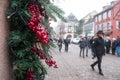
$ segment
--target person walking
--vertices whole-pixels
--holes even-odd
[[[112,55],[115,55],[116,47],[116,40],[117,39],[113,38],[112,45]]]
[[[110,51],[111,43],[110,39],[106,39],[105,41],[106,53],[109,54],[110,54]]]
[[[92,59],[94,59],[96,55],[95,54],[95,46],[94,48],[95,42],[95,36],[91,36],[93,37],[91,38],[89,44],[90,42],[91,49]]]
[[[65,51],[66,52],[68,52],[68,48],[70,43],[70,38],[69,40],[67,36],[66,39],[64,39]]]
[[[117,56],[119,56],[120,58],[120,38],[119,35],[116,41],[116,50]]]
[[[84,38],[82,38],[79,42],[80,52],[80,56],[81,58],[81,53],[83,53],[82,55],[84,59],[84,52],[86,46],[86,42]]]
[[[95,54],[97,58],[97,61],[92,64],[91,65],[92,70],[94,70],[94,67],[97,63],[98,64],[99,74],[103,76],[104,75],[101,68],[101,64],[103,55],[105,55],[105,47],[104,49],[105,45],[104,47],[104,41],[103,37],[104,35],[103,31],[98,31],[97,34],[97,38],[95,40],[95,46],[94,44],[95,48]]]
[[[89,38],[87,37],[85,37],[85,43],[86,43],[85,47],[86,53],[86,57],[88,57],[88,51],[90,43],[89,42]]]
[[[61,52],[62,46],[62,42],[63,44],[62,38],[59,38],[58,42],[57,45],[58,43],[59,52]]]

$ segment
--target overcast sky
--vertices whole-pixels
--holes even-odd
[[[79,21],[81,19],[88,14],[88,13],[94,11],[92,10],[96,10],[98,12],[102,11],[103,6],[108,5],[106,4],[110,4],[111,1],[114,1],[112,0],[60,0],[57,2],[55,3],[64,10],[66,14],[66,16],[72,12],[77,18]]]

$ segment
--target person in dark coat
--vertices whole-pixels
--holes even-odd
[[[64,39],[65,51],[66,52],[68,52],[68,48],[70,43],[70,39],[68,39],[68,37],[65,39]]]
[[[116,40],[117,39],[113,38],[112,45],[112,55],[115,55],[116,45]]]
[[[95,45],[94,47],[95,43],[95,36],[94,36],[90,39],[90,43],[89,41],[91,48],[92,59],[94,59],[96,55],[95,54]]]
[[[91,63],[92,70],[94,70],[94,66],[97,64],[98,64],[99,74],[102,75],[103,75],[101,67],[101,64],[103,55],[105,55],[104,41],[103,37],[104,35],[105,34],[101,31],[98,31],[97,34],[97,38],[95,40],[95,54],[97,58],[97,61],[92,64]]]
[[[111,43],[110,39],[109,39],[105,40],[106,53],[109,54],[110,54],[110,51]]]
[[[84,52],[86,45],[86,41],[83,37],[79,42],[80,52],[80,56],[81,58],[81,53],[83,53],[83,59],[84,57]]]
[[[62,38],[59,38],[58,42],[57,45],[58,43],[59,52],[61,52],[62,46],[62,42],[63,44]]]
[[[89,42],[89,38],[87,37],[85,37],[85,43],[86,43],[85,47],[86,53],[86,57],[88,57],[88,51],[90,43]]]

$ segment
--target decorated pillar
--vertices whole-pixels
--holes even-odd
[[[6,19],[6,10],[8,6],[8,0],[0,0],[0,80],[14,80],[12,79],[10,74],[11,74],[9,62],[8,53],[7,41],[8,33],[9,32],[8,29],[8,25]]]

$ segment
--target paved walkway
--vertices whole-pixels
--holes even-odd
[[[73,45],[73,43],[69,49],[69,52],[67,53],[64,52],[64,48],[61,53],[56,49],[54,54],[53,55],[53,56],[57,63],[59,68],[55,69],[56,68],[48,68],[48,75],[45,80],[120,80],[120,57],[115,56],[108,54],[103,57],[102,67],[104,75],[105,76],[100,76],[98,73],[98,69],[96,65],[95,70],[96,71],[92,71],[91,66],[90,68],[90,64],[94,62],[97,59],[91,59],[90,50],[89,52],[89,56],[84,58],[80,57],[79,56],[79,49],[78,45]]]

